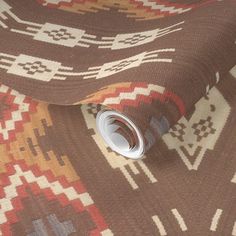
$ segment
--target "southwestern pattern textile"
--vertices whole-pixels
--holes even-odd
[[[0,235],[7,236],[84,236],[88,235],[95,236],[144,236],[179,236],[236,236],[236,0],[17,0],[0,0]]]

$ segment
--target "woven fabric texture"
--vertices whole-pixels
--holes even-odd
[[[76,235],[127,236],[138,235],[203,236],[207,235],[236,236],[236,44],[236,0],[35,0],[0,0],[0,235],[27,236],[63,236]],[[96,115],[104,108],[119,112],[130,118],[139,127],[145,138],[154,139],[152,147],[146,152],[143,159],[137,161],[125,158],[116,153],[103,141],[96,128]],[[165,121],[170,129],[164,135],[158,128]],[[153,129],[157,130],[158,136],[150,138]]]

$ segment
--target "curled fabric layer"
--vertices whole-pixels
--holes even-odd
[[[70,11],[73,1],[62,2],[58,1],[26,1],[0,0],[0,31],[1,35],[0,56],[0,82],[26,95],[51,104],[66,105],[95,104],[101,106],[97,119],[97,127],[103,137],[113,150],[125,156],[136,159],[142,157],[156,142],[165,133],[184,115],[187,115],[197,101],[207,94],[209,90],[230,72],[235,75],[236,55],[236,4],[234,0],[222,1],[186,1],[186,3],[167,3],[163,1],[161,9],[155,8],[155,3],[147,5],[147,1],[127,1],[121,1],[119,10],[113,3],[101,5],[102,11],[96,14],[92,14],[99,6],[88,9],[84,8],[81,14],[76,14]],[[127,6],[126,10],[120,10],[125,2]],[[133,3],[133,14],[128,10]],[[62,11],[53,8],[63,8],[67,11]],[[85,10],[91,13],[86,14],[82,14]]]

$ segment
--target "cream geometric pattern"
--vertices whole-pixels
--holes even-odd
[[[16,33],[25,35],[30,36],[35,40],[41,41],[53,44],[55,44],[67,47],[74,47],[78,46],[83,47],[89,47],[93,45],[97,46],[99,48],[107,48],[112,50],[123,49],[133,47],[144,44],[149,43],[159,38],[172,33],[182,30],[180,25],[184,24],[184,21],[162,28],[158,28],[151,30],[147,31],[130,33],[118,34],[115,36],[103,36],[99,37],[95,35],[86,33],[85,30],[70,27],[62,25],[59,25],[47,22],[42,24],[23,20],[13,13],[11,8],[4,0],[0,0],[0,27],[7,28]],[[16,22],[20,26],[20,29],[14,28],[10,25],[9,21],[10,19]]]
[[[88,68],[88,71],[82,72],[75,72],[73,67],[67,67],[63,66],[60,62],[53,61],[46,59],[35,57],[29,55],[21,54],[17,56],[12,55],[3,53],[0,52],[0,69],[4,69],[7,70],[7,73],[29,78],[43,81],[48,82],[54,79],[60,80],[64,80],[71,76],[76,76],[76,78],[87,79],[100,79],[120,72],[126,70],[137,67],[145,63],[151,63],[155,62],[162,63],[171,63],[173,59],[160,57],[158,55],[163,53],[168,55],[170,53],[175,52],[176,49],[170,48],[168,49],[161,49],[148,52],[144,52],[131,57],[116,61],[105,63],[101,66],[91,67]]]
[[[90,196],[87,192],[83,193],[78,193],[76,189],[73,187],[63,187],[63,185],[58,181],[49,182],[45,176],[37,176],[30,170],[24,171],[18,164],[14,165],[14,171],[16,172],[9,177],[10,183],[5,187],[4,188],[4,195],[5,196],[0,199],[0,224],[7,222],[7,220],[6,213],[11,210],[13,209],[12,200],[16,197],[18,196],[17,189],[19,186],[23,185],[22,178],[23,176],[25,180],[28,184],[37,183],[40,188],[40,189],[44,189],[49,188],[56,195],[64,194],[68,199],[68,200],[72,201],[76,199],[79,199],[83,205],[84,206],[88,206],[94,203]]]
[[[218,89],[214,87],[209,92],[206,97],[203,97],[195,106],[195,110],[189,121],[183,116],[179,121],[168,133],[163,136],[163,140],[166,144],[169,149],[176,151],[182,160],[189,170],[197,170],[207,150],[213,150],[216,143],[225,125],[231,109],[229,105],[222,95]]]
[[[181,26],[180,28],[179,26],[185,23],[183,21],[176,24],[161,29],[159,28],[153,30],[140,32],[131,33],[123,34],[119,34],[114,37],[102,37],[102,44],[104,44],[98,47],[101,48],[109,48],[113,50],[128,48],[141,45],[152,42],[156,39],[162,37],[171,33],[176,32],[182,30]]]
[[[173,216],[177,222],[178,225],[181,231],[183,231],[183,232],[188,230],[188,229],[184,220],[184,219],[176,208],[172,209],[171,208],[171,212]],[[158,230],[160,235],[163,236],[167,236],[168,234],[168,230],[166,229],[165,228],[159,216],[158,215],[154,215],[153,217],[152,215],[152,219]]]
[[[138,67],[142,64],[146,63],[157,62],[171,63],[173,59],[169,58],[159,58],[159,53],[168,53],[175,52],[175,49],[171,48],[167,49],[161,49],[148,52],[144,52],[128,58],[103,64],[102,66],[96,67],[90,67],[87,72],[81,73],[80,74],[80,75],[84,75],[84,79],[100,79],[117,73],[125,70],[133,68]]]

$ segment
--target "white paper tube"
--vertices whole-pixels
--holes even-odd
[[[140,159],[144,155],[145,151],[145,144],[143,136],[139,129],[129,118],[118,112],[111,110],[102,110],[97,114],[96,121],[97,128],[100,134],[104,140],[111,149],[119,154],[128,158],[135,159]]]

